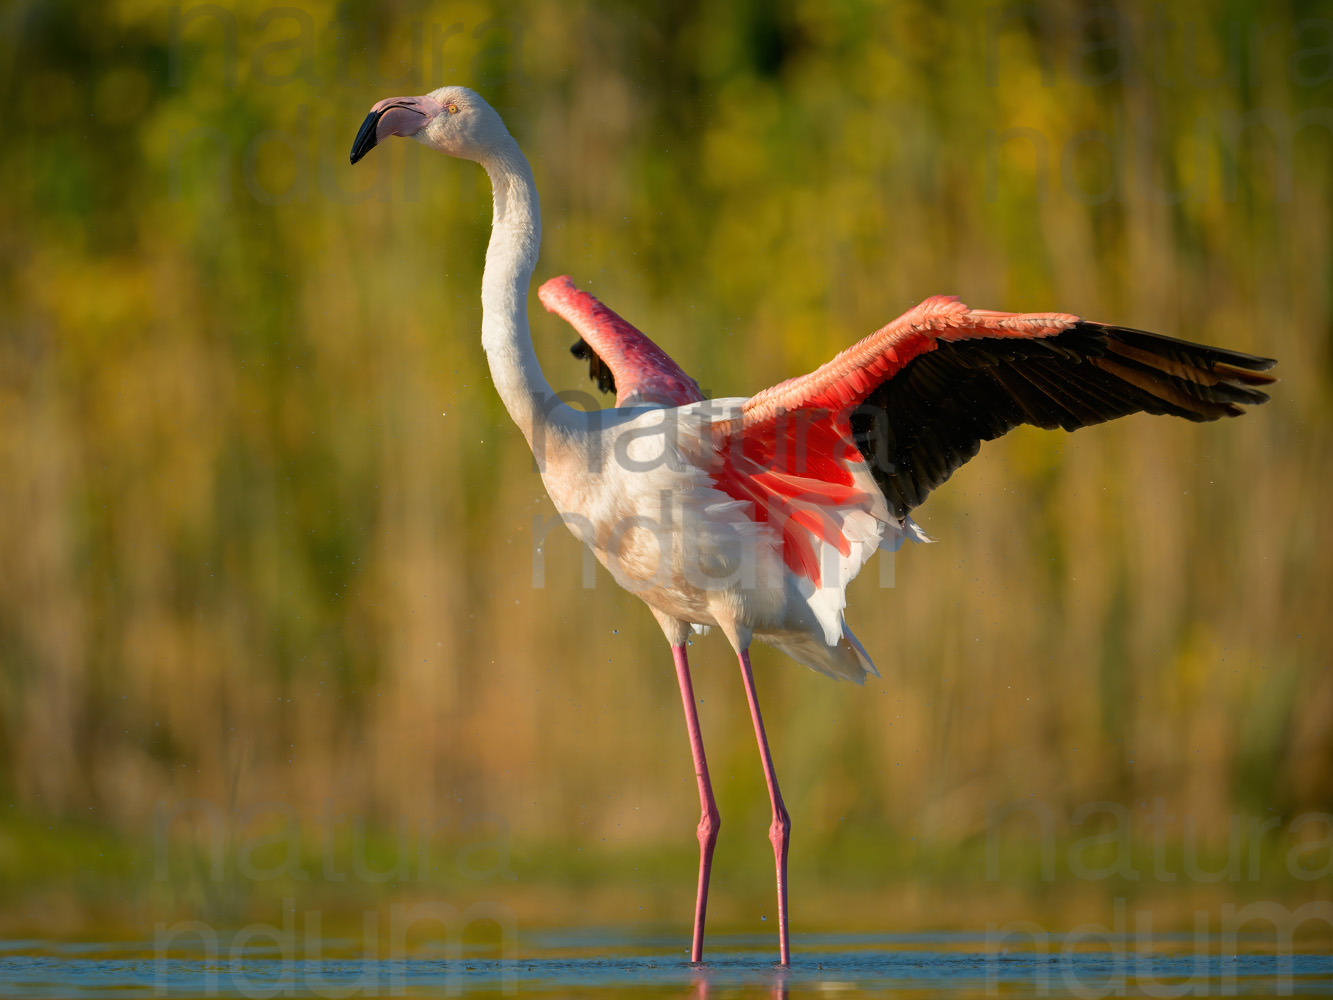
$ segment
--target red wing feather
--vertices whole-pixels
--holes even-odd
[[[1259,372],[1274,365],[1274,360],[1187,342],[1147,332],[1088,322],[1068,313],[1022,314],[970,309],[956,298],[936,295],[810,373],[761,392],[747,402],[732,433],[764,443],[795,413],[807,413],[806,423],[828,422],[834,435],[854,441],[858,455],[831,456],[842,465],[865,459],[893,514],[901,518],[978,451],[981,442],[998,437],[1021,423],[1072,430],[1135,412],[1175,415],[1199,422],[1242,413],[1241,406],[1264,403],[1269,397],[1258,388],[1275,380]],[[823,478],[829,474],[809,464],[786,472]]]

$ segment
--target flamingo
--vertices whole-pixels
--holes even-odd
[[[496,111],[473,90],[451,85],[421,96],[386,99],[374,104],[353,141],[352,164],[389,136],[402,136],[486,168],[493,188],[493,225],[483,273],[481,339],[496,390],[532,449],[545,486],[561,517],[621,585],[644,600],[667,636],[677,675],[700,799],[699,866],[690,961],[702,961],[710,871],[720,824],[693,695],[686,645],[690,632],[719,628],[736,653],[771,804],[769,836],[775,859],[780,963],[790,964],[787,873],[791,821],[779,788],[752,675],[748,648],[758,639],[823,674],[858,682],[878,671],[844,620],[845,587],[875,551],[927,539],[909,513],[988,441],[1021,424],[1072,430],[1140,411],[1204,421],[1241,414],[1243,406],[1267,401],[1269,359],[1056,313],[1021,314],[972,309],[953,296],[930,297],[812,372],[745,398],[706,399],[695,381],[644,334],[562,276],[539,288],[541,303],[575,327],[580,337],[573,349],[603,391],[615,393],[615,408],[585,411],[569,407],[548,384],[534,352],[525,304],[540,245],[540,209],[530,166]]]

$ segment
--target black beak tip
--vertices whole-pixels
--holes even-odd
[[[350,154],[350,163],[354,165],[364,157],[377,143],[377,126],[383,111],[369,113],[356,135]]]

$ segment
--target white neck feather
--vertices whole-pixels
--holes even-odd
[[[533,350],[526,305],[529,282],[538,257],[541,236],[540,209],[531,169],[517,144],[506,134],[482,163],[490,177],[493,190],[493,226],[482,282],[482,343],[486,353],[495,386],[510,415],[532,445],[535,432],[547,425],[565,405],[558,403]]]

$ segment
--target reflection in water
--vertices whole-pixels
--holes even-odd
[[[782,971],[775,971],[770,990],[770,997],[774,1000],[785,1000],[788,996],[787,975]],[[711,984],[709,978],[705,975],[698,975],[694,984],[694,996],[699,1000],[708,1000],[711,994]]]

